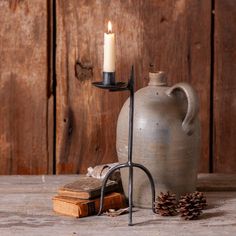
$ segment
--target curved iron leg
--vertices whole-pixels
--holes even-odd
[[[104,192],[106,184],[110,176],[114,171],[122,168],[130,166],[127,164],[129,163],[122,163],[124,164],[119,164],[116,166],[110,169],[107,173],[103,180],[101,191],[100,204],[100,206],[99,211],[97,215],[101,215],[103,207],[104,201]]]
[[[120,164],[110,169],[106,175],[103,181],[101,191],[100,204],[100,208],[98,214],[99,215],[101,215],[103,207],[104,199],[104,190],[107,182],[111,174],[116,170],[123,168],[128,167],[132,169],[130,173],[132,175],[128,176],[130,177],[129,193],[129,208],[132,207],[133,203],[132,202],[132,192],[131,185],[133,182],[133,167],[136,167],[141,169],[145,172],[149,179],[151,185],[152,197],[152,209],[154,213],[156,211],[154,211],[155,193],[155,185],[154,181],[150,172],[147,168],[140,164],[136,163],[131,163],[129,166],[129,163],[122,163],[124,164]],[[132,218],[132,211],[130,208],[129,210],[131,210],[129,213],[131,214],[130,217],[131,220]],[[133,222],[128,222],[131,223],[130,225],[132,225],[132,223]]]
[[[155,200],[155,184],[152,176],[150,172],[147,168],[140,164],[136,163],[132,163],[133,166],[141,169],[145,172],[149,179],[151,185],[152,197],[152,210],[155,214],[154,204]]]

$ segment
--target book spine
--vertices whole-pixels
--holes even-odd
[[[110,196],[106,196],[104,199],[104,204],[103,211],[105,211],[109,209],[119,209],[125,207],[125,199],[123,195],[121,194],[116,194],[118,195]],[[96,201],[85,202],[87,203],[82,203],[79,205],[80,211],[80,216],[78,217],[83,217],[97,214],[99,210],[100,204],[100,200],[94,200]]]

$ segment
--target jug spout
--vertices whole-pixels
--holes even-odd
[[[160,72],[149,72],[149,81],[148,85],[151,86],[167,86],[167,79],[166,74],[162,71],[158,71]]]

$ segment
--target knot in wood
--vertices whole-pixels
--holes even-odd
[[[91,80],[93,76],[93,66],[91,62],[82,62],[78,60],[75,65],[75,74],[76,78],[82,82],[87,80]]]

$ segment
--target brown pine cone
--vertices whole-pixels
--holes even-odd
[[[161,192],[159,196],[157,198],[154,204],[155,209],[155,213],[164,216],[173,216],[177,214],[177,203],[175,194],[170,194],[170,192],[168,192],[165,194]]]
[[[190,193],[181,197],[180,201],[179,202],[179,211],[181,215],[181,217],[185,219],[186,220],[194,220],[198,218],[201,215],[202,211],[203,204],[200,197],[199,198],[199,194],[194,193]]]
[[[202,192],[195,191],[193,194],[195,198],[199,199],[199,202],[201,206],[201,210],[205,209],[207,205],[207,203],[206,198]]]

